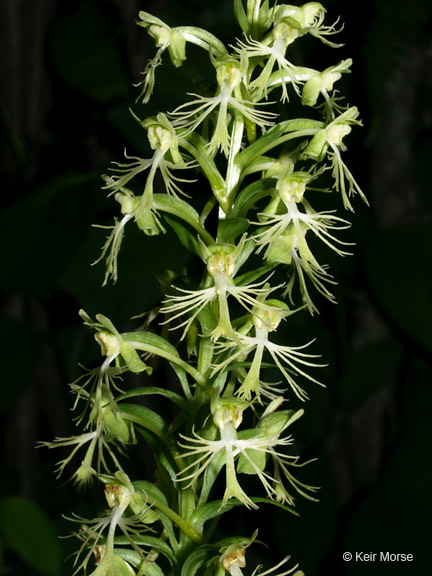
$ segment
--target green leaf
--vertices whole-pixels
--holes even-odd
[[[137,330],[137,331],[126,333],[121,334],[122,339],[126,342],[138,342],[153,348],[155,348],[174,356],[180,357],[177,351],[177,349],[164,338],[158,335],[151,332],[146,332]]]
[[[210,557],[211,551],[214,555],[214,550],[210,546],[206,545],[207,546],[202,546],[194,550],[188,557],[185,561],[182,568],[181,576],[195,576],[198,572],[202,574],[201,568],[207,561]]]
[[[83,174],[67,174],[47,182],[43,182],[29,194],[9,205],[0,215],[0,257],[2,264],[0,271],[0,281],[3,289],[44,297],[49,297],[57,283],[59,275],[76,250],[86,229],[90,227],[93,210],[93,194],[96,184],[95,177]]]
[[[220,220],[218,228],[218,234],[219,242],[224,243],[230,244],[234,243],[236,238],[247,230],[249,226],[249,221],[245,218],[228,218],[223,220]]]
[[[347,358],[344,370],[340,379],[340,397],[343,408],[348,411],[353,411],[372,394],[383,386],[387,386],[392,381],[401,365],[403,357],[401,344],[396,340],[391,338],[372,343],[358,350]]]
[[[172,391],[156,387],[140,387],[131,390],[117,397],[116,400],[117,402],[133,397],[147,395],[160,395],[165,397],[171,400],[177,404],[181,409],[186,410],[187,408],[187,404],[182,396]]]
[[[99,103],[108,103],[128,95],[130,91],[130,80],[113,32],[110,28],[105,12],[92,3],[78,3],[78,7],[62,20],[58,21],[53,29],[51,37],[51,57],[59,73],[65,81],[78,92]]]
[[[128,419],[150,431],[160,438],[165,438],[165,433],[168,427],[163,418],[148,408],[137,404],[124,404],[122,403],[118,405],[122,417],[126,419],[127,416]]]
[[[170,546],[160,538],[144,534],[146,535],[139,535],[117,536],[115,539],[115,545],[128,545],[130,537],[135,544],[141,545],[152,548],[162,553],[170,561],[171,565],[177,564],[177,560]],[[124,556],[122,556],[125,560]]]
[[[172,228],[177,236],[182,245],[190,252],[194,254],[199,257],[201,257],[201,250],[197,239],[197,235],[190,232],[190,230],[182,223],[170,217],[165,214],[164,217],[165,219]]]
[[[198,530],[209,520],[216,518],[238,506],[243,506],[245,504],[234,498],[230,500],[222,507],[222,500],[219,500],[208,503],[198,507],[194,513],[192,519],[193,524],[197,527]],[[263,503],[270,504],[297,516],[300,516],[294,509],[286,505],[270,499],[268,498],[252,497],[251,500],[255,503]]]
[[[310,135],[314,135],[318,130],[323,128],[323,123],[315,120],[298,118],[300,119],[289,120],[278,124],[269,130],[252,144],[237,155],[235,162],[239,169],[243,171],[257,158],[278,145],[289,139],[303,137]]]
[[[235,201],[232,215],[235,217],[242,217],[246,216],[249,210],[254,207],[256,202],[262,198],[270,194],[275,188],[275,178],[264,178],[250,184],[239,193]]]
[[[428,225],[419,225],[398,228],[371,234],[368,242],[361,245],[363,260],[369,283],[374,295],[383,311],[390,320],[412,340],[428,351],[432,351],[432,332],[429,328],[432,324],[432,276],[429,272],[432,268],[432,227]]]
[[[127,562],[133,566],[137,568],[140,566],[143,560],[142,556],[135,551],[130,549],[124,548],[115,548],[115,552],[116,556]],[[165,576],[158,564],[151,560],[143,573],[146,576]],[[131,572],[128,570],[124,576],[130,576]],[[121,573],[116,573],[116,576],[122,576]],[[117,537],[116,540],[117,543]]]
[[[41,508],[34,502],[22,497],[8,497],[0,500],[0,530],[3,535],[5,544],[16,552],[26,562],[44,574],[55,576],[61,573],[62,555],[59,540],[54,525]]]

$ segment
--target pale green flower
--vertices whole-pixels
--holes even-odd
[[[293,28],[283,22],[281,22],[274,27],[271,33],[271,40],[266,44],[248,37],[245,42],[238,41],[239,47],[235,49],[241,53],[245,53],[248,59],[256,58],[267,59],[266,64],[256,79],[252,80],[249,85],[249,89],[252,91],[253,99],[258,101],[268,95],[268,87],[274,67],[277,66],[280,77],[282,89],[282,101],[288,100],[287,82],[289,82],[299,95],[299,87],[298,72],[296,66],[286,59],[285,55],[287,48],[296,38],[297,34]]]
[[[302,104],[309,106],[316,106],[320,93],[324,99],[324,106],[328,117],[330,121],[335,120],[335,111],[343,112],[346,108],[342,107],[338,102],[338,98],[332,93],[334,84],[341,78],[343,73],[348,73],[352,63],[352,59],[347,59],[334,66],[328,68],[322,72],[318,72],[305,82],[302,92]]]
[[[352,125],[361,125],[361,121],[358,119],[359,113],[357,107],[351,107],[329,124],[326,128],[319,130],[306,147],[301,155],[303,159],[309,158],[319,161],[323,160],[327,155],[331,162],[332,166],[332,175],[335,181],[335,187],[342,195],[344,206],[348,209],[353,210],[349,199],[354,193],[358,193],[363,200],[367,203],[367,199],[351,173],[343,161],[341,155],[341,151],[347,150],[343,141],[344,137],[350,133]]]
[[[283,21],[291,26],[298,36],[309,34],[317,38],[330,47],[337,48],[343,44],[337,44],[327,39],[327,36],[331,36],[339,33],[343,27],[336,29],[339,19],[331,25],[327,26],[323,25],[326,11],[320,3],[316,2],[309,2],[300,7],[291,5],[281,5],[277,7],[275,14],[275,22]]]
[[[191,96],[196,96],[196,99],[179,106],[169,115],[173,120],[173,124],[183,137],[195,131],[211,115],[215,114],[214,129],[209,144],[209,154],[214,155],[219,149],[227,156],[229,151],[231,138],[229,128],[233,111],[238,112],[247,119],[264,129],[272,125],[276,114],[256,109],[256,104],[242,97],[239,88],[245,73],[247,63],[244,57],[240,62],[232,58],[216,62],[216,74],[219,87],[214,97],[206,97],[192,93]]]
[[[181,178],[173,174],[173,170],[182,170],[189,169],[195,166],[195,162],[184,162],[178,148],[178,139],[174,128],[164,114],[159,113],[157,117],[150,117],[141,123],[146,130],[151,148],[155,151],[152,157],[148,159],[124,155],[130,162],[122,164],[114,161],[113,175],[104,177],[106,184],[104,188],[110,190],[120,205],[123,216],[119,222],[116,218],[113,226],[96,226],[112,230],[103,247],[101,255],[94,263],[94,265],[106,257],[106,272],[104,280],[104,286],[110,277],[116,282],[118,275],[117,260],[124,234],[124,229],[127,223],[133,219],[141,230],[147,235],[155,235],[165,231],[159,219],[153,204],[154,181],[157,173],[161,174],[167,194],[177,197],[180,194],[184,194],[179,184],[193,182],[194,180]],[[126,187],[135,177],[148,170],[148,173],[142,195],[138,198]]]
[[[214,422],[219,430],[220,439],[214,440],[202,437],[193,431],[193,437],[180,436],[185,442],[180,443],[181,447],[187,450],[181,456],[186,458],[193,457],[194,461],[181,471],[178,480],[189,480],[192,487],[208,467],[221,453],[225,466],[226,486],[223,498],[222,505],[226,504],[229,499],[234,497],[238,499],[249,508],[257,508],[256,504],[250,499],[241,487],[237,478],[237,471],[257,475],[269,498],[278,498],[274,487],[275,479],[265,471],[266,458],[269,454],[282,462],[288,461],[294,457],[279,452],[274,448],[291,445],[292,441],[292,436],[280,437],[287,427],[302,414],[302,409],[295,414],[288,413],[280,414],[279,425],[273,428],[271,432],[262,425],[253,430],[237,431],[242,421],[242,415],[247,403],[233,398],[223,398],[216,402],[212,409]]]
[[[186,335],[199,313],[211,302],[217,298],[218,304],[218,324],[211,334],[212,340],[217,340],[222,336],[235,338],[235,332],[231,324],[230,313],[227,298],[232,295],[249,313],[254,308],[268,308],[260,302],[272,291],[282,286],[277,286],[270,289],[266,279],[260,282],[252,283],[244,286],[235,284],[234,277],[236,273],[236,261],[244,246],[244,242],[242,240],[237,247],[227,246],[214,246],[208,251],[206,260],[207,268],[213,283],[211,287],[194,290],[176,288],[177,294],[168,296],[163,302],[162,312],[170,315],[166,324],[182,316],[186,316],[185,320],[173,328],[184,328],[182,338]]]
[[[309,396],[296,381],[293,375],[300,375],[322,386],[322,384],[303,370],[302,366],[313,367],[322,366],[311,360],[318,356],[303,352],[312,342],[299,346],[292,346],[280,345],[269,340],[269,334],[276,330],[282,319],[291,313],[285,303],[277,301],[267,301],[268,306],[272,305],[270,310],[256,310],[253,319],[255,335],[251,336],[236,332],[236,339],[217,344],[217,350],[221,353],[235,351],[226,358],[214,364],[213,375],[221,371],[230,369],[230,365],[239,360],[244,361],[250,353],[254,351],[254,355],[251,366],[242,384],[236,393],[243,399],[250,400],[255,396],[260,398],[260,373],[264,352],[268,352],[278,368],[298,398],[305,401]]]
[[[226,49],[222,42],[205,30],[195,27],[186,26],[171,28],[160,19],[144,11],[140,11],[138,25],[147,29],[150,36],[155,40],[155,44],[158,49],[155,56],[148,63],[143,73],[145,77],[142,83],[141,96],[144,104],[148,102],[154,89],[156,68],[162,63],[162,55],[168,49],[172,64],[176,67],[181,66],[186,59],[186,43],[188,42],[199,46],[207,51],[211,54],[213,53],[219,56],[226,54]]]

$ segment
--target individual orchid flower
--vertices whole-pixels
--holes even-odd
[[[341,248],[350,244],[334,237],[334,231],[344,230],[350,227],[350,222],[334,215],[334,211],[315,212],[304,196],[306,185],[314,178],[309,173],[301,172],[294,172],[279,185],[278,196],[285,212],[279,213],[261,213],[260,218],[264,231],[258,233],[254,236],[258,247],[258,253],[265,249],[264,256],[268,261],[291,264],[293,259],[301,261],[301,269],[313,277],[317,274],[322,277],[326,276],[325,268],[318,263],[311,250],[307,241],[307,236],[310,231],[336,253],[343,256],[349,253]]]
[[[147,103],[152,95],[155,83],[155,73],[156,69],[162,62],[162,55],[167,49],[170,56],[172,64],[176,67],[181,66],[186,59],[186,43],[188,42],[199,46],[209,52],[213,52],[220,56],[226,54],[226,49],[222,42],[205,30],[194,27],[186,26],[171,28],[160,19],[144,11],[140,11],[138,25],[147,29],[150,36],[155,40],[155,44],[158,49],[155,56],[148,63],[143,73],[146,78],[138,85],[142,85],[141,96],[143,103]]]
[[[357,107],[351,107],[325,127],[316,133],[302,153],[301,157],[304,159],[310,158],[317,161],[322,161],[327,155],[331,161],[332,167],[332,175],[335,181],[335,187],[342,195],[344,207],[352,211],[354,211],[348,198],[357,192],[367,204],[367,199],[351,173],[341,158],[341,152],[347,149],[342,139],[351,132],[351,125],[361,125],[361,121],[358,119],[359,113]]]
[[[122,470],[113,475],[103,474],[97,475],[105,484],[105,496],[110,510],[104,515],[90,520],[79,517],[75,517],[70,520],[81,523],[81,527],[77,535],[82,544],[76,555],[73,566],[77,566],[79,560],[85,551],[87,552],[74,573],[85,570],[90,558],[97,550],[98,554],[96,561],[97,567],[91,572],[90,576],[130,576],[135,573],[130,564],[117,554],[115,546],[115,537],[119,528],[128,543],[143,562],[146,557],[142,550],[134,541],[134,537],[142,535],[143,531],[149,530],[145,525],[145,517],[151,509],[147,505],[142,495],[135,492],[134,488],[128,477]],[[142,502],[138,514],[128,515],[129,509],[136,508],[138,501]],[[107,530],[106,536],[102,535]]]
[[[336,120],[335,111],[342,112],[347,109],[337,103],[337,98],[331,95],[335,83],[341,78],[343,73],[348,73],[352,63],[352,59],[347,59],[334,66],[328,68],[322,72],[318,72],[310,77],[305,83],[302,92],[302,104],[309,106],[316,106],[320,94],[323,95],[325,108],[330,121]]]
[[[271,39],[264,43],[248,37],[245,42],[239,41],[236,51],[246,55],[249,60],[253,58],[267,59],[265,66],[256,78],[250,82],[249,86],[254,100],[258,101],[267,96],[269,83],[275,66],[277,66],[281,82],[282,90],[282,101],[288,101],[287,83],[289,82],[299,95],[299,78],[296,66],[286,59],[286,51],[288,46],[294,41],[297,36],[296,31],[290,26],[283,22],[279,22],[273,29],[271,33]]]
[[[231,57],[227,57],[221,60],[215,60],[218,89],[214,97],[205,97],[198,94],[189,94],[197,98],[179,106],[169,115],[173,120],[173,124],[179,131],[180,135],[184,137],[193,132],[209,117],[214,113],[216,116],[213,133],[208,146],[209,154],[214,155],[219,149],[227,156],[229,151],[231,138],[229,130],[230,116],[233,111],[239,113],[248,120],[260,126],[263,130],[272,125],[276,114],[256,109],[256,104],[242,97],[241,85],[247,68],[247,61],[243,55],[239,61]]]
[[[251,539],[239,541],[224,547],[220,549],[221,554],[219,561],[222,566],[227,572],[233,576],[243,576],[243,570],[246,566],[246,550],[252,543],[256,537],[257,531]],[[283,559],[283,560],[273,567],[261,573],[262,566],[258,565],[254,571],[253,570],[252,576],[256,576],[258,574],[261,576],[267,576],[273,573],[286,563],[290,559],[290,555]],[[304,576],[303,572],[297,570],[298,564],[292,568],[275,576],[287,576],[291,574],[294,576]]]
[[[337,44],[327,39],[327,36],[331,36],[339,33],[342,28],[337,28],[338,20],[329,26],[323,26],[326,10],[319,2],[308,2],[302,6],[286,5],[281,5],[277,7],[275,14],[275,23],[282,21],[290,25],[296,32],[295,38],[297,37],[309,34],[317,38],[330,47],[337,48],[343,44]]]
[[[188,317],[174,328],[184,328],[182,338],[184,338],[199,313],[211,302],[217,299],[218,305],[218,323],[216,327],[210,334],[213,340],[217,340],[222,336],[235,338],[235,332],[231,324],[230,313],[227,299],[229,295],[236,299],[250,313],[254,307],[260,308],[266,308],[265,304],[260,303],[260,299],[264,299],[272,290],[276,290],[279,286],[269,288],[266,280],[245,285],[236,285],[233,279],[239,267],[240,255],[244,247],[244,238],[236,248],[230,245],[216,245],[209,249],[204,247],[206,260],[207,270],[211,278],[212,286],[196,290],[188,290],[176,287],[176,291],[180,293],[169,296],[163,301],[164,305],[160,311],[170,315],[166,323],[171,322],[182,316]]]
[[[101,255],[94,263],[106,258],[106,272],[104,280],[104,286],[110,277],[116,282],[118,274],[117,260],[124,234],[125,225],[133,218],[141,230],[148,235],[155,235],[164,230],[153,204],[154,179],[158,171],[161,175],[167,194],[174,196],[184,194],[178,183],[189,183],[193,180],[180,178],[174,175],[172,171],[189,169],[194,166],[195,162],[184,162],[178,148],[178,140],[175,130],[164,114],[158,114],[158,116],[146,119],[142,124],[147,130],[147,135],[151,148],[155,151],[152,157],[147,159],[125,156],[131,162],[123,164],[114,162],[115,168],[111,168],[115,175],[105,176],[105,189],[110,190],[120,205],[123,216],[119,222],[116,218],[114,226],[97,226],[112,230],[105,243]],[[137,175],[149,170],[144,189],[141,197],[137,197],[126,187]]]
[[[250,353],[254,351],[254,357],[246,377],[236,393],[240,398],[250,401],[254,396],[260,399],[260,375],[262,362],[265,350],[269,353],[278,368],[298,398],[305,401],[309,396],[296,381],[293,374],[302,376],[322,386],[322,384],[303,370],[301,366],[314,367],[323,366],[311,361],[318,356],[302,351],[312,343],[294,347],[278,344],[269,340],[269,333],[276,331],[282,319],[286,317],[292,313],[286,304],[277,300],[269,300],[265,302],[269,308],[265,310],[258,309],[254,311],[253,323],[255,335],[251,336],[236,332],[236,338],[219,344],[216,349],[222,354],[234,349],[232,354],[214,364],[213,375],[224,370],[229,370],[231,365],[238,360],[244,361]]]
[[[183,442],[179,445],[187,451],[182,454],[182,458],[194,458],[193,462],[183,469],[179,475],[178,480],[190,480],[189,485],[194,486],[197,480],[216,459],[220,455],[219,468],[225,464],[226,480],[226,486],[221,506],[225,506],[228,500],[234,497],[238,499],[249,508],[257,508],[256,504],[250,499],[241,487],[237,478],[237,472],[257,475],[269,498],[276,498],[277,494],[274,485],[276,481],[265,471],[266,459],[269,454],[279,459],[283,462],[293,457],[279,452],[274,448],[289,445],[293,442],[291,436],[280,437],[286,428],[303,414],[302,409],[295,413],[291,411],[286,411],[272,415],[277,417],[278,422],[269,427],[264,414],[263,420],[259,422],[256,429],[237,432],[243,418],[243,412],[248,406],[247,402],[233,398],[219,398],[211,404],[213,420],[219,431],[219,439],[214,440],[203,437],[194,432],[192,438],[181,435]],[[235,462],[237,459],[237,471]]]

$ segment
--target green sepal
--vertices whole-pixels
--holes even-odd
[[[320,129],[311,140],[307,146],[302,153],[301,156],[302,159],[312,159],[318,161],[322,161],[324,158],[328,148],[327,133],[325,129]]]
[[[257,424],[257,430],[260,430],[265,436],[270,438],[278,435],[290,425],[298,419],[304,414],[304,409],[298,410],[283,410],[270,413],[262,417]]]
[[[235,282],[237,286],[246,286],[256,281],[257,279],[273,270],[275,266],[274,264],[267,264],[269,265],[262,266],[254,270],[245,273],[241,275],[236,277],[236,282]]]
[[[148,499],[148,503],[154,507],[160,513],[160,520],[166,532],[172,548],[176,552],[178,545],[175,535],[172,521],[158,506],[162,508],[169,508],[169,506],[165,496],[154,484],[144,480],[134,481],[133,484],[136,493],[143,493]]]
[[[137,374],[145,371],[149,376],[152,372],[152,368],[144,363],[139,356],[137,352],[132,345],[126,342],[122,342],[120,348],[120,353],[128,368],[131,372]]]
[[[311,106],[315,106],[317,102],[320,92],[323,86],[323,79],[321,74],[317,74],[308,80],[304,85],[302,92],[302,96],[301,101],[303,105]]]
[[[124,419],[119,411],[114,412],[109,404],[106,404],[103,408],[103,421],[108,433],[118,440],[125,444],[136,444],[136,439],[132,422]]]
[[[171,59],[172,64],[176,67],[180,67],[186,59],[186,41],[183,35],[175,28],[171,30],[170,38],[170,42],[168,47],[168,51]]]
[[[135,551],[130,549],[124,548],[116,548],[115,551],[116,556],[127,562],[136,568],[139,568],[143,563],[143,557]],[[157,563],[153,560],[147,562],[147,565],[143,572],[139,572],[145,576],[164,576],[164,573]],[[132,576],[132,572],[129,570],[126,576]],[[123,573],[118,572],[118,576],[123,576]],[[115,574],[117,575],[117,571]]]
[[[131,500],[129,506],[134,514],[140,515],[140,519],[144,525],[151,524],[159,520],[160,516],[159,512],[148,506],[146,500],[142,494],[136,492],[131,496]]]
[[[266,260],[269,264],[273,266],[277,264],[282,264],[291,265],[292,261],[292,235],[290,229],[279,237],[277,241],[270,245],[266,253]]]
[[[254,467],[250,461],[241,453],[237,462],[237,472],[252,475],[257,473],[256,469],[257,468],[261,471],[265,470],[266,462],[266,454],[263,450],[247,449],[245,451],[250,459],[256,467]],[[257,436],[257,430],[244,430],[239,433],[238,436],[239,440],[253,438]]]

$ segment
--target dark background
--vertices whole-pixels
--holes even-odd
[[[130,155],[148,153],[142,132],[127,111],[131,106],[142,117],[174,108],[191,88],[188,65],[174,70],[166,58],[158,72],[155,97],[147,107],[135,103],[140,73],[154,50],[153,42],[135,22],[139,9],[151,12],[171,25],[190,24],[206,27],[229,43],[238,32],[231,13],[232,2],[105,0],[0,0],[0,144],[1,148],[0,283],[1,384],[0,575],[72,574],[71,565],[62,561],[75,547],[76,541],[56,539],[72,531],[70,523],[61,517],[75,513],[90,517],[103,506],[99,489],[78,497],[70,485],[56,480],[53,469],[60,454],[34,447],[38,441],[73,434],[67,383],[80,375],[79,363],[89,366],[96,361],[98,349],[76,314],[81,307],[93,316],[102,311],[123,329],[129,318],[155,305],[160,295],[156,279],[162,256],[173,269],[195,265],[171,234],[153,240],[130,229],[120,259],[119,283],[101,288],[104,265],[89,266],[99,255],[106,233],[90,224],[110,224],[118,206],[101,189],[100,177],[112,160],[121,160],[125,146]],[[318,505],[298,499],[299,518],[267,508],[252,516],[228,515],[228,525],[245,534],[262,524],[260,538],[270,546],[251,552],[247,574],[262,560],[268,567],[289,553],[310,576],[339,573],[349,576],[383,574],[430,574],[432,491],[432,393],[431,364],[432,340],[432,187],[432,4],[429,0],[349,2],[327,0],[329,24],[339,15],[345,27],[340,37],[345,46],[336,52],[306,38],[298,41],[297,62],[322,70],[346,57],[354,58],[353,74],[340,85],[350,104],[359,106],[365,128],[353,130],[345,160],[370,200],[370,210],[354,200],[353,235],[357,244],[354,257],[339,259],[325,253],[338,282],[336,307],[320,301],[321,315],[312,319],[300,313],[290,326],[316,339],[328,367],[325,375],[326,389],[313,389],[303,420],[294,431],[304,457],[318,457],[301,478],[322,488]],[[415,561],[408,565],[341,561],[343,551],[413,553]],[[208,68],[201,50],[188,49],[196,83],[204,80]],[[145,462],[137,465],[137,474],[147,474]]]

